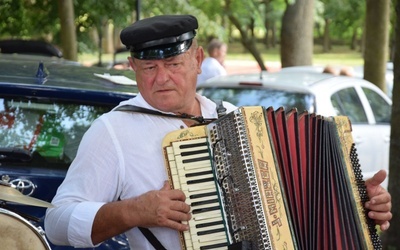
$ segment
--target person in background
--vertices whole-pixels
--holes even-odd
[[[344,76],[348,76],[353,77],[354,75],[354,69],[351,67],[342,67],[340,70],[339,75]]]
[[[331,74],[336,76],[339,75],[339,74],[338,70],[334,67],[330,65],[327,65],[323,70],[322,74],[323,73],[326,73]]]
[[[205,58],[201,66],[201,74],[198,75],[197,81],[198,85],[209,79],[213,77],[227,74],[224,64],[225,59],[227,52],[227,44],[217,39],[212,39],[208,45],[207,50],[209,57]]]
[[[204,51],[195,38],[198,23],[196,17],[189,15],[163,15],[140,20],[121,31],[121,40],[131,51],[130,64],[135,72],[139,94],[134,98],[122,102],[118,106],[130,104],[169,116],[133,112],[111,111],[98,118],[83,136],[77,154],[70,167],[52,202],[54,207],[47,209],[45,220],[46,237],[55,245],[69,245],[80,248],[97,246],[102,242],[125,232],[131,249],[154,249],[142,230],[147,229],[165,249],[180,249],[179,231],[189,231],[187,222],[191,219],[191,206],[185,202],[186,198],[184,191],[170,188],[162,150],[162,141],[167,133],[191,126],[197,122],[179,117],[170,118],[170,115],[201,116],[208,118],[217,118],[217,105],[212,101],[196,93],[197,76],[201,71],[200,67],[204,57]],[[368,195],[371,200],[365,205],[370,211],[368,215],[379,224],[382,230],[388,229],[391,216],[391,195],[380,185],[386,177],[386,172],[382,170],[371,179],[366,181]],[[224,106],[229,113],[237,108],[231,104],[224,102]]]

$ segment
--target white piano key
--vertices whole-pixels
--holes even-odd
[[[201,235],[200,235],[203,231],[203,233],[208,231],[215,230],[223,230],[224,234],[225,233],[224,226],[222,225],[216,225],[212,226],[203,228],[196,228],[196,230],[191,232],[192,235],[196,234],[196,235],[200,237]],[[211,236],[215,234],[217,234],[217,232],[212,233],[204,234],[203,235],[203,236],[210,235]]]
[[[184,183],[182,184],[182,188],[183,188],[189,192],[201,190],[215,190],[215,184],[213,183],[208,183],[198,184],[188,185]]]
[[[218,221],[222,221],[222,217],[220,216],[215,216],[217,217],[212,217],[201,220],[195,221],[190,220],[190,227],[193,226],[197,226],[195,225],[210,223]]]
[[[194,235],[191,237],[196,238],[197,238],[199,243],[209,243],[214,242],[215,245],[215,241],[219,241],[225,239],[226,241],[226,233],[224,232],[217,232],[219,233],[209,234],[211,235],[194,236]]]
[[[215,237],[206,237],[194,238],[193,245],[195,249],[200,249],[200,247],[202,247],[216,244],[227,243],[226,235],[222,233],[221,234]],[[221,248],[223,249],[227,249],[227,247],[225,248]]]
[[[222,216],[221,211],[215,210],[216,211],[211,211],[203,213],[197,214],[192,214],[192,220],[196,221],[200,221],[205,220],[212,218],[222,218]]]
[[[178,141],[172,142],[172,145],[192,145],[200,143],[206,143],[207,141],[207,139],[205,138],[199,138],[197,139],[181,141]]]

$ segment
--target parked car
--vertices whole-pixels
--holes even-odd
[[[273,73],[264,72],[252,74],[232,75],[218,77],[208,80],[198,88],[198,92],[214,100],[222,100],[230,102],[237,106],[248,106],[257,105],[275,108],[284,107],[286,111],[296,107],[299,112],[306,110],[310,112],[325,116],[345,115],[349,117],[353,130],[352,135],[356,145],[364,177],[367,178],[372,177],[375,172],[382,168],[388,171],[389,148],[390,137],[391,99],[372,83],[359,78],[340,76],[334,76],[330,74],[303,72],[290,72],[280,71]],[[388,183],[384,183],[385,188]]]
[[[61,51],[55,46],[49,43],[42,41],[33,40],[11,39],[6,40],[0,40],[0,54],[2,54],[9,59],[13,58],[13,60],[23,61],[29,61],[33,60],[35,62],[40,61],[61,64],[82,65],[78,62],[64,59]]]
[[[55,46],[47,42],[38,40],[11,39],[4,40],[0,40],[0,53],[13,54],[17,53],[18,54],[39,55],[43,56],[52,57],[62,58],[63,56],[62,52]]]
[[[123,71],[109,70],[102,68],[91,68],[55,61],[43,61],[32,55],[27,61],[25,56],[0,54],[0,174],[2,182],[10,192],[15,188],[21,193],[22,197],[6,198],[0,194],[0,200],[1,207],[19,214],[36,228],[45,229],[43,224],[46,207],[32,205],[28,202],[30,198],[50,203],[63,179],[75,155],[82,136],[94,120],[102,114],[109,111],[121,101],[134,97],[138,91],[135,85],[133,71]],[[95,249],[129,249],[126,238],[122,235],[105,242]],[[71,249],[73,248],[53,246],[49,241],[51,249]],[[0,213],[0,225],[3,217],[4,213]]]
[[[389,97],[392,98],[393,92],[394,77],[393,70],[393,64],[392,62],[388,62],[387,64],[386,62],[386,71],[385,76],[386,88],[386,92]],[[364,67],[362,66],[355,66],[354,69],[354,76],[362,78],[364,77]]]
[[[389,96],[387,97],[392,98],[393,86],[394,77],[393,72],[393,63],[389,61],[386,65],[385,81],[386,83],[386,91],[385,93]],[[288,72],[313,72],[322,73],[326,67],[313,65],[314,66],[297,66],[282,68],[281,71]],[[348,73],[352,74],[352,76],[359,78],[363,78],[364,75],[363,66],[347,67],[338,67],[332,66],[332,68],[336,69],[338,73],[339,73],[341,69],[343,69]]]

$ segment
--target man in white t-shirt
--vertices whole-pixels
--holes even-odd
[[[224,64],[225,59],[227,51],[227,45],[217,39],[213,39],[208,45],[207,49],[209,57],[205,58],[201,66],[201,74],[198,75],[197,82],[198,86],[205,81],[213,77],[227,74]]]

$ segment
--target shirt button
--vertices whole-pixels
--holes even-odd
[[[184,126],[182,125],[179,127],[182,129],[184,129]]]

